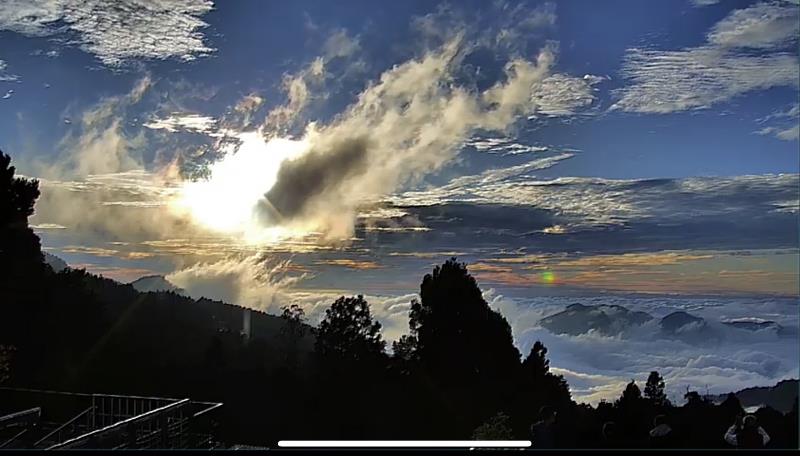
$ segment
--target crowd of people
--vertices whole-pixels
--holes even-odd
[[[654,419],[646,442],[632,442],[619,434],[619,427],[615,421],[606,421],[602,427],[602,437],[606,448],[633,448],[674,449],[687,447],[686,442],[672,427],[668,416],[659,413]],[[756,449],[765,448],[770,440],[770,436],[759,424],[757,417],[751,413],[743,416],[738,416],[735,423],[730,426],[723,437],[725,442],[732,447],[747,449]],[[558,448],[555,427],[557,419],[557,411],[548,406],[544,406],[540,409],[538,421],[532,424],[530,428],[532,447],[538,449],[551,449]]]

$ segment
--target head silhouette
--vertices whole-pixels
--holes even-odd
[[[616,423],[612,421],[604,423],[602,430],[602,434],[604,439],[608,441],[615,440],[617,436]]]
[[[548,406],[542,406],[539,411],[539,420],[550,423],[554,422],[556,418],[557,413],[552,407]]]

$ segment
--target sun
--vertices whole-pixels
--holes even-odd
[[[254,210],[257,204],[276,182],[278,172],[283,161],[303,154],[309,147],[307,141],[284,138],[272,138],[266,141],[258,131],[238,133],[239,144],[228,147],[223,158],[210,166],[208,179],[184,182],[170,206],[178,212],[186,213],[198,224],[212,231],[227,234],[237,234],[250,239],[272,239],[280,236],[283,230],[279,227],[263,227],[256,221]]]

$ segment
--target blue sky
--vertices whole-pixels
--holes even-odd
[[[170,55],[169,43],[155,53],[166,60],[125,57],[123,62],[106,65],[101,61],[115,48],[101,44],[94,53],[82,50],[80,45],[62,43],[82,39],[79,31],[54,32],[60,23],[41,27],[52,29],[43,36],[16,33],[10,19],[4,19],[2,56],[6,75],[16,76],[16,80],[0,82],[3,93],[15,91],[0,104],[0,116],[7,120],[0,127],[0,146],[14,154],[51,154],[66,129],[61,120],[67,110],[77,111],[95,103],[102,97],[126,92],[145,72],[153,77],[156,87],[169,94],[171,84],[179,81],[217,93],[211,100],[186,99],[185,109],[218,116],[243,96],[255,91],[265,98],[265,105],[279,103],[283,96],[279,87],[282,74],[296,71],[316,56],[330,34],[340,30],[358,41],[361,53],[370,65],[363,74],[343,82],[328,102],[309,113],[310,118],[326,119],[352,101],[352,94],[390,65],[401,62],[414,53],[415,30],[409,26],[413,18],[436,12],[442,6],[428,1],[395,5],[355,2],[333,5],[317,2],[241,2],[217,5],[198,18],[209,25],[193,30],[213,52],[195,52],[197,58],[189,63]],[[530,54],[548,40],[558,41],[557,71],[573,75],[591,74],[610,78],[597,84],[591,114],[575,118],[533,122],[519,127],[519,140],[579,149],[581,154],[554,170],[552,174],[617,178],[676,177],[798,172],[796,133],[789,141],[757,132],[774,124],[758,121],[775,113],[788,111],[797,101],[797,81],[746,91],[720,101],[662,114],[607,111],[630,83],[624,76],[624,59],[634,47],[666,52],[704,46],[709,31],[733,12],[753,6],[754,2],[726,1],[701,7],[684,0],[650,3],[631,1],[571,1],[552,4],[553,21],[526,37]],[[475,13],[480,24],[491,24],[497,9],[489,2],[461,2],[450,6],[461,14]],[[742,54],[764,56],[795,49],[790,41],[782,48],[743,49]],[[154,97],[131,113],[141,124],[158,101]],[[498,71],[500,65],[487,59],[484,72]],[[513,3],[514,7],[528,4],[527,11],[542,7],[542,3]],[[476,157],[470,170],[486,166]],[[776,127],[795,126],[796,117]]]
[[[39,178],[42,193],[31,221],[46,250],[75,266],[125,282],[160,273],[195,297],[206,296],[275,313],[290,301],[302,305],[313,321],[337,295],[365,293],[391,341],[406,330],[408,309],[422,276],[451,255],[468,262],[491,304],[510,319],[518,345],[546,339],[556,365],[590,401],[617,392],[629,378],[646,374],[663,356],[676,356],[664,372],[670,381],[706,382],[734,389],[798,375],[796,339],[730,333],[726,343],[709,349],[686,342],[551,335],[536,322],[575,301],[618,303],[662,315],[671,310],[688,310],[716,322],[734,318],[766,319],[797,328],[800,190],[800,66],[797,53],[800,11],[797,0],[532,1],[386,2],[362,1],[317,2],[152,0],[148,1],[0,0],[0,149],[11,155],[21,174]],[[612,367],[595,365],[602,347],[621,356]]]
[[[627,254],[696,251],[787,250],[796,258],[798,170],[798,5],[791,1],[729,1],[401,2],[245,2],[219,3],[182,1],[105,3],[60,1],[7,2],[0,19],[0,62],[0,147],[12,154],[21,173],[42,178],[43,194],[34,221],[48,248],[73,263],[126,281],[146,273],[172,273],[209,259],[195,250],[191,258],[165,244],[209,239],[226,254],[268,251],[308,273],[301,287],[360,287],[396,293],[412,285],[433,261],[407,261],[421,251],[444,252],[477,263],[508,252],[570,255]],[[798,283],[783,280],[797,268],[764,253],[779,283],[732,290],[792,294]],[[234,179],[216,178],[191,202],[185,194],[193,179],[212,176],[225,156],[234,157]],[[484,268],[483,278],[511,288],[542,285],[533,276]],[[295,162],[278,146],[264,146],[274,137],[312,149]],[[253,231],[280,232],[276,242],[252,242]],[[702,292],[733,291],[714,278]],[[250,130],[262,138],[246,144],[241,135]],[[522,95],[511,86],[515,77],[527,84]],[[719,260],[710,270],[720,272],[729,260]],[[387,275],[397,267],[410,278]],[[229,200],[208,202],[220,194]]]

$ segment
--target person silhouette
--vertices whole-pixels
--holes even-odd
[[[725,441],[731,445],[740,448],[756,449],[765,447],[770,442],[770,437],[763,428],[759,426],[756,416],[749,414],[742,419],[740,415],[736,421],[727,431],[724,437]]]
[[[654,418],[653,425],[654,426],[649,433],[649,439],[651,448],[676,448],[676,439],[675,432],[669,424],[666,415],[658,415]]]
[[[622,448],[623,446],[621,441],[616,423],[613,421],[609,421],[604,423],[602,427],[603,447],[609,449],[618,448]]]
[[[551,406],[541,406],[539,413],[539,420],[531,426],[532,446],[535,448],[555,448],[555,431],[554,426],[556,421],[557,413]]]

